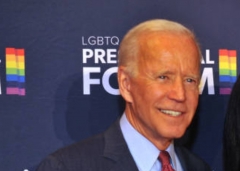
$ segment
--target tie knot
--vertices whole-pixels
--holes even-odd
[[[170,156],[168,152],[166,151],[161,151],[159,157],[158,158],[160,161],[162,165],[162,171],[175,171],[172,167],[170,163]]]
[[[162,164],[163,165],[170,165],[170,156],[168,152],[166,151],[161,151],[159,157],[158,157]]]

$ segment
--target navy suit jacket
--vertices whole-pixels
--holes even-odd
[[[131,155],[126,143],[124,139],[120,128],[119,121],[111,126],[108,130],[103,133],[61,149],[50,155],[45,159],[41,162],[36,171],[139,171]],[[211,171],[210,166],[186,149],[182,147],[175,146],[175,151],[179,159],[184,171]]]

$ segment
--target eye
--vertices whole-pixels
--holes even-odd
[[[191,78],[188,78],[187,77],[186,82],[191,83],[196,83],[197,81],[196,80]]]
[[[167,79],[167,76],[161,75],[157,78],[162,79]]]

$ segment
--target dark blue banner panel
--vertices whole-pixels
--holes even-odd
[[[228,98],[240,67],[240,2],[236,0],[213,0],[209,1],[201,0],[192,1],[188,0],[177,1],[173,0],[123,0],[119,1],[115,0],[44,0],[40,1],[34,0],[9,0],[0,2],[0,170],[7,171],[33,171],[43,158],[57,149],[103,131],[122,114],[124,107],[124,102],[119,95],[116,77],[117,67],[117,52],[119,44],[123,36],[130,28],[143,21],[150,19],[161,18],[180,22],[192,30],[197,36],[203,55],[201,75],[200,96],[198,110],[192,124],[186,134],[181,140],[190,149],[208,162],[214,171],[222,171],[222,137],[223,125]]]

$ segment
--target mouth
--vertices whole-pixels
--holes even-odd
[[[176,117],[182,114],[182,112],[170,110],[165,110],[161,109],[160,111],[165,114],[168,115]]]

